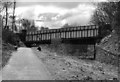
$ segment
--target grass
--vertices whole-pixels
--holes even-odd
[[[14,50],[15,52],[14,45],[16,45],[18,40],[19,40],[19,38],[16,34],[11,31],[7,29],[2,29],[2,35],[0,39],[1,41],[1,45],[2,49],[1,47],[0,50],[1,52],[0,57],[2,61],[0,61],[0,69],[4,67],[8,62],[11,56],[11,54]]]
[[[9,44],[3,42],[2,45],[2,54],[1,53],[0,58],[2,56],[2,61],[0,61],[1,62],[2,62],[0,66],[0,69],[4,67],[8,62],[11,56],[11,53],[16,50],[14,49],[13,45]]]

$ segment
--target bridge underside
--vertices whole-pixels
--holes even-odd
[[[56,42],[56,43],[60,42],[58,43],[72,44],[80,44],[91,45],[89,44],[93,45],[97,42],[98,38],[99,37],[92,37],[88,38],[81,38],[67,39],[63,39],[65,38],[59,39],[47,40],[37,41],[33,41],[25,42],[26,46],[30,47],[31,46],[36,46],[42,44],[51,44]]]
[[[57,39],[47,40],[37,41],[25,42],[26,46],[29,47],[36,47],[40,45],[41,44],[57,44],[55,43],[60,44],[60,43],[63,44],[61,43],[67,44],[71,44],[75,45],[73,44],[82,45],[94,45],[94,53],[91,54],[93,55],[88,58],[93,59],[97,58],[96,57],[95,42],[96,44],[99,39],[98,37],[90,37],[88,38],[81,38],[67,39]],[[86,55],[86,57],[87,57],[87,56]]]
[[[73,44],[95,44],[97,39],[98,38],[93,38],[89,37],[91,38],[82,38],[78,39],[80,38],[72,39],[62,39],[62,43],[65,43],[68,44],[66,43],[70,44],[68,43]]]

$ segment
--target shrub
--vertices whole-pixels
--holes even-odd
[[[5,43],[9,43],[15,45],[17,44],[17,42],[19,39],[17,35],[11,31],[6,29],[3,29],[2,32],[2,39]]]

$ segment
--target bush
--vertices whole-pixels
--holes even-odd
[[[17,44],[17,42],[19,39],[17,35],[11,31],[6,29],[3,29],[2,32],[2,39],[5,43],[9,43],[15,45]]]
[[[13,46],[14,45],[16,45],[18,40],[19,40],[19,38],[16,34],[9,30],[5,29],[3,29],[2,32],[2,45],[1,43],[2,47],[1,51],[2,49],[2,55],[1,53],[0,58],[2,58],[2,61],[0,61],[0,69],[4,67],[8,62],[11,56],[12,51],[14,51],[15,50]]]
[[[2,61],[0,67],[2,67],[3,68],[8,62],[11,56],[12,51],[16,50],[14,49],[13,45],[9,44],[6,44],[3,40],[2,45],[2,54],[0,56],[2,56]]]

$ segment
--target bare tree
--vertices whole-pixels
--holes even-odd
[[[2,1],[0,1],[0,6],[1,4],[0,8],[0,12],[6,11],[5,12],[5,17],[2,18],[5,18],[5,25],[4,29],[9,29],[8,26],[8,18],[9,14],[8,13],[8,8],[14,3],[9,1],[8,2]]]
[[[93,16],[92,22],[95,24],[99,25],[99,24],[103,23],[104,24],[108,23],[112,25],[112,24],[115,19],[115,15],[117,11],[117,4],[119,3],[115,2],[101,2],[103,3],[98,3],[97,6],[97,8]]]
[[[13,31],[17,29],[15,23],[15,10],[16,4],[15,0],[14,0],[13,5],[13,12],[12,21],[13,19],[12,24],[12,29]]]
[[[21,21],[21,23],[24,28],[22,29],[29,30],[38,30],[36,26],[35,28],[35,25],[34,20],[23,19],[19,20]]]

